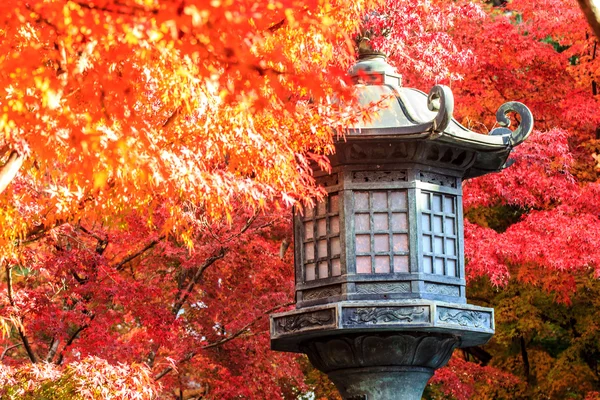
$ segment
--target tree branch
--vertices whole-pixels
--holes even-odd
[[[47,362],[51,362],[55,355],[58,349],[59,343],[60,345],[60,340],[55,338],[53,338],[47,355],[45,361]]]
[[[213,264],[218,260],[223,258],[229,250],[229,248],[221,247],[218,252],[205,260],[204,262],[196,271],[185,290],[179,294],[178,299],[175,303],[172,309],[173,315],[177,315],[181,309],[183,305],[187,300],[192,292],[195,285],[201,278],[204,272],[207,268]]]
[[[33,350],[23,329],[21,317],[17,317],[19,320],[19,325],[17,325],[17,330],[22,342],[25,349],[32,363],[37,363],[37,358]],[[6,272],[7,280],[7,293],[9,301],[12,307],[16,309],[16,304],[14,300],[12,282],[12,268],[7,264],[5,268]]]
[[[97,254],[102,255],[106,249],[106,248],[108,244],[108,238],[103,238],[86,229],[86,228],[80,225],[78,227],[81,231],[90,236],[96,239],[97,241],[96,249],[95,250]]]
[[[61,350],[59,354],[59,356],[56,362],[56,365],[61,365],[63,361],[64,357],[64,353],[69,346],[73,343],[81,332],[89,327],[92,320],[93,320],[95,316],[93,313],[90,318],[89,322],[81,326],[76,330],[73,333],[69,338]]]
[[[3,360],[7,353],[11,350],[22,345],[21,343],[17,343],[17,344],[10,346],[6,348],[5,348],[0,356],[0,361]]]
[[[600,0],[578,0],[579,5],[587,19],[595,34],[600,39]]]
[[[129,255],[117,264],[116,263],[115,268],[118,272],[119,271],[123,270],[125,268],[126,264],[130,262],[152,248],[166,237],[164,236],[160,236],[159,238],[150,242],[144,247],[138,251]]]
[[[492,358],[492,355],[484,349],[478,346],[473,346],[475,347],[467,347],[463,349],[464,352],[470,355],[471,355],[475,358],[480,361],[481,365],[484,366],[488,365]]]
[[[61,219],[53,222],[49,225],[40,224],[28,230],[25,236],[25,239],[19,242],[20,245],[28,244],[29,243],[34,242],[42,238],[47,232],[64,224],[68,223],[68,220]]]
[[[182,109],[182,106],[179,106],[174,110],[164,123],[163,122],[162,128],[166,128],[170,126],[180,114]]]
[[[144,7],[131,5],[119,4],[117,1],[116,5],[122,7],[122,9],[118,9],[106,7],[98,6],[93,4],[89,4],[82,1],[74,2],[82,8],[94,11],[94,10],[109,13],[116,13],[114,14],[133,16],[140,13],[145,14],[158,14],[158,9],[149,9]]]
[[[24,157],[20,155],[15,151],[12,151],[9,156],[8,159],[2,168],[0,168],[0,193],[2,193],[10,183],[14,179],[24,160]]]
[[[276,310],[293,305],[296,302],[290,302],[278,305],[265,311],[256,318],[245,325],[233,334],[218,341],[201,346],[198,350],[189,352],[181,359],[176,363],[179,364],[190,360],[202,350],[204,350],[220,346],[236,338],[249,331],[249,328],[255,324],[265,316],[267,316]],[[169,366],[164,369],[153,378],[157,381],[174,370],[176,366]]]

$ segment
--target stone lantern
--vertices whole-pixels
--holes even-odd
[[[336,152],[331,158],[332,172],[327,174],[315,169],[315,175],[329,195],[313,207],[294,214],[296,310],[271,315],[271,345],[273,350],[305,353],[315,367],[328,374],[344,398],[355,400],[419,399],[434,370],[446,364],[455,348],[485,344],[494,333],[494,309],[466,304],[463,240],[462,180],[505,169],[511,162],[508,158],[513,147],[521,143],[531,132],[533,121],[530,111],[521,103],[511,102],[501,105],[496,117],[500,126],[486,135],[470,131],[452,118],[454,102],[450,88],[440,85],[434,86],[428,94],[401,86],[401,78],[380,54],[362,55],[351,71],[363,104],[384,99],[386,105],[371,122],[358,126],[335,144]],[[514,130],[509,129],[509,112],[517,113],[521,124]]]

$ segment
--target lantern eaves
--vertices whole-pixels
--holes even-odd
[[[518,102],[508,102],[501,106],[496,113],[498,127],[486,134],[473,131],[465,127],[453,118],[454,104],[453,94],[449,87],[442,85],[435,85],[428,94],[416,89],[402,87],[400,77],[392,66],[386,62],[385,57],[380,55],[373,55],[360,60],[348,71],[356,83],[360,103],[364,106],[379,102],[383,103],[377,114],[350,129],[345,139],[351,141],[374,140],[401,141],[411,141],[430,140],[453,147],[476,152],[477,156],[475,162],[465,174],[465,178],[477,176],[502,169],[511,164],[507,161],[511,151],[528,137],[533,127],[533,116],[526,106]],[[519,115],[520,125],[514,130],[510,130],[510,112]]]

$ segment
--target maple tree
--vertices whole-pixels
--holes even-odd
[[[467,297],[481,305],[492,306],[496,309],[496,335],[488,346],[457,353],[447,369],[439,371],[430,395],[436,398],[587,398],[597,398],[599,387],[596,300],[600,263],[598,248],[598,140],[600,109],[597,84],[598,74],[597,39],[591,32],[576,1],[551,1],[544,4],[523,0],[515,0],[496,4],[481,4],[485,15],[474,21],[459,20],[450,33],[458,48],[474,52],[471,64],[450,67],[465,80],[452,82],[459,120],[468,127],[484,132],[494,126],[493,109],[504,101],[518,99],[530,107],[536,120],[536,131],[513,155],[515,165],[503,172],[472,180],[465,184],[465,250],[469,283]],[[480,367],[464,360],[476,361]]]
[[[269,350],[267,314],[292,304],[293,280],[289,205],[309,202],[322,193],[310,175],[310,161],[326,166],[335,132],[358,119],[345,69],[354,62],[353,40],[362,21],[374,47],[387,53],[402,74],[405,85],[425,89],[438,81],[453,86],[459,121],[484,133],[493,127],[497,105],[518,99],[533,109],[537,132],[514,153],[515,165],[503,173],[480,178],[465,185],[466,245],[471,298],[497,308],[497,336],[488,347],[459,354],[435,378],[428,395],[438,398],[540,398],[544,395],[593,399],[600,390],[597,364],[596,304],[600,266],[598,208],[600,162],[597,40],[591,33],[576,1],[548,0],[543,7],[531,0],[502,2],[456,1],[208,1],[6,1],[0,3],[0,80],[4,89],[0,122],[0,250],[3,329],[0,386],[7,394],[36,396],[49,388],[65,387],[65,396],[103,399],[90,375],[102,377],[110,393],[156,393],[165,398],[296,398],[307,392],[332,397],[331,387],[303,361]],[[38,386],[24,387],[23,379],[31,378]],[[138,382],[121,380],[133,373]]]
[[[165,395],[207,391],[219,398],[277,393],[283,381],[301,389],[300,372],[289,356],[269,353],[266,327],[268,313],[289,305],[291,266],[289,253],[279,252],[282,239],[288,241],[286,207],[311,200],[322,193],[310,175],[309,161],[326,162],[323,156],[332,150],[333,130],[358,117],[350,104],[351,86],[345,77],[345,67],[353,57],[352,37],[368,2],[304,1],[215,1],[207,2],[135,1],[11,1],[2,2],[0,80],[6,93],[1,97],[0,174],[0,261],[2,268],[3,363],[17,369],[7,370],[2,386],[6,393],[33,396],[64,383],[82,396],[104,398],[104,393],[95,393],[94,382],[77,383],[80,375],[69,375],[78,365],[120,380],[117,364],[145,364],[145,372]],[[10,375],[37,376],[37,387],[25,387]],[[112,364],[110,368],[97,363],[77,364],[90,355]],[[57,368],[29,370],[28,363],[55,363]],[[110,387],[114,397],[125,383]],[[234,346],[229,342],[239,337],[245,338]],[[150,397],[153,387],[139,396]]]

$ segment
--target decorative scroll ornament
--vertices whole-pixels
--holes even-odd
[[[454,108],[454,98],[452,92],[449,87],[442,85],[436,85],[431,89],[427,99],[427,106],[430,111],[437,112],[437,114],[433,120],[427,122],[423,122],[412,125],[401,126],[390,128],[382,128],[391,130],[395,133],[400,134],[415,134],[422,135],[427,133],[436,137],[441,135],[452,121]],[[415,121],[419,119],[410,108],[410,102],[400,93],[396,93],[399,100],[408,108],[407,112],[411,119]]]
[[[471,327],[478,328],[487,327],[486,314],[474,311],[459,311],[453,312],[447,309],[439,309],[439,320],[443,322],[451,323],[456,324],[460,326],[467,327]]]
[[[528,137],[532,130],[534,121],[531,111],[522,103],[513,101],[503,104],[498,110],[496,114],[497,123],[502,127],[494,129],[490,134],[497,136],[497,135],[506,136],[508,143],[511,147],[517,146],[521,143]],[[512,112],[518,114],[520,119],[520,125],[513,131],[507,128],[511,125],[510,117],[508,119],[508,114]]]
[[[320,289],[308,290],[303,292],[303,300],[313,300],[317,299],[324,298],[341,295],[341,287],[336,286],[334,287],[327,287]]]
[[[422,306],[421,308],[416,310],[412,309],[409,309],[405,311],[389,308],[360,308],[355,311],[353,316],[348,319],[349,324],[369,324],[367,323],[375,324],[381,322],[399,322],[403,321],[412,322],[415,317],[424,314],[425,310]]]
[[[333,315],[330,310],[325,310],[323,311],[306,314],[301,314],[293,316],[289,316],[282,318],[277,322],[282,331],[288,333],[302,330],[308,328],[322,326],[333,321]]]
[[[439,111],[432,123],[431,131],[440,133],[443,132],[447,127],[452,119],[454,108],[454,98],[451,89],[444,85],[435,85],[430,91],[427,100],[427,106],[430,111]]]

